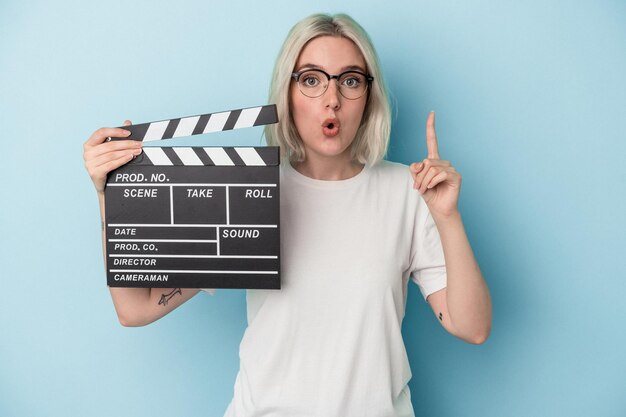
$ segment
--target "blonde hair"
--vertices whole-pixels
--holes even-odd
[[[384,157],[388,146],[391,127],[391,113],[388,96],[377,55],[370,38],[363,28],[349,16],[344,14],[329,15],[323,14],[314,14],[298,22],[290,31],[276,59],[270,87],[269,102],[277,105],[279,123],[265,126],[265,134],[267,142],[270,146],[280,146],[282,159],[287,158],[291,161],[303,161],[305,157],[304,147],[291,115],[289,94],[292,73],[302,50],[309,41],[320,36],[330,36],[343,37],[352,41],[359,49],[364,58],[368,73],[375,78],[368,91],[367,101],[361,123],[351,147],[352,159],[361,163],[373,165]]]

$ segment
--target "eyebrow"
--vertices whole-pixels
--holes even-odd
[[[304,69],[318,69],[326,71],[323,67],[311,63],[307,63],[299,66],[296,72],[298,72]],[[367,71],[363,68],[357,65],[351,65],[349,66],[345,66],[340,69],[340,73],[347,71],[355,70],[360,72],[367,73]]]

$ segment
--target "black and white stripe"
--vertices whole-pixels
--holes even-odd
[[[131,163],[144,165],[165,166],[274,166],[278,163],[278,155],[277,148],[273,147],[144,147],[142,155]]]
[[[268,105],[193,116],[120,127],[131,132],[130,136],[123,138],[108,138],[112,140],[128,139],[139,140],[146,142],[210,133],[269,124],[278,122],[276,105]]]

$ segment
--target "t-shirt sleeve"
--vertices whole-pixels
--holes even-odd
[[[431,294],[446,287],[447,285],[447,277],[444,256],[440,236],[435,223],[424,201],[420,199],[421,206],[416,217],[415,228],[413,235],[413,244],[411,254],[411,261],[410,266],[411,278],[418,286],[425,300]]]
[[[216,289],[202,288],[200,290],[204,291],[211,295],[214,295],[216,291]]]

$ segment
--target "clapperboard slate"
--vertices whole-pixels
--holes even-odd
[[[105,193],[106,250],[107,254],[107,284],[114,287],[252,288],[267,289],[280,289],[279,200],[279,147],[143,147],[143,151],[136,159],[109,173]],[[276,106],[263,106],[122,127],[132,132],[128,139],[152,141],[268,124],[277,122]]]

